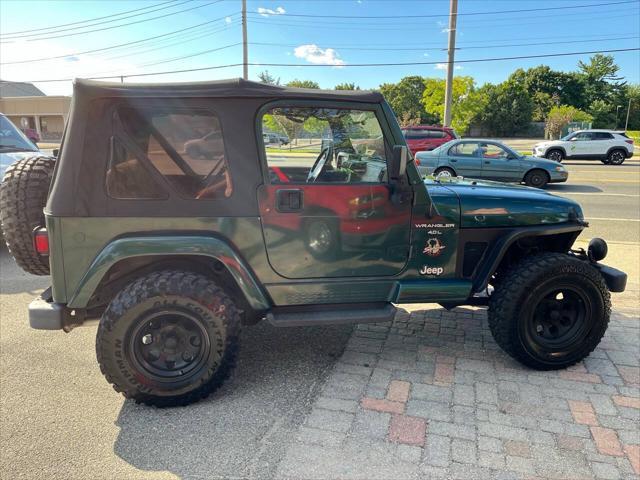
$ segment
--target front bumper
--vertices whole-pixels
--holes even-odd
[[[594,267],[599,270],[600,273],[605,281],[606,284],[609,291],[616,293],[624,292],[626,287],[627,279],[627,274],[615,268],[599,263],[595,263]]]
[[[568,179],[569,173],[565,171],[566,172],[550,172],[550,183],[557,183],[566,182]]]

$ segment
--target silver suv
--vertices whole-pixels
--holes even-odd
[[[533,149],[533,155],[546,158],[560,162],[564,159],[598,159],[605,164],[619,165],[634,154],[634,141],[627,136],[625,132],[617,131],[592,129],[573,132],[558,140],[546,141],[535,145]]]

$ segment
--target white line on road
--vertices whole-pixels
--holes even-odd
[[[619,218],[606,218],[590,217],[585,220],[589,221],[591,220],[598,221],[615,221],[634,222],[640,222],[640,219]]]
[[[594,192],[567,192],[563,191],[549,190],[550,193],[561,195],[586,195],[609,196],[632,197],[640,197],[640,194],[622,194],[616,193]]]

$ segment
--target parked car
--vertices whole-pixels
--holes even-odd
[[[459,138],[455,131],[451,127],[433,126],[420,125],[402,128],[402,132],[406,140],[407,145],[414,156],[418,151],[430,151],[451,140]]]
[[[24,128],[22,130],[25,135],[31,142],[35,144],[40,141],[40,137],[38,134],[37,130],[32,128]]]
[[[40,152],[37,146],[27,138],[25,134],[19,129],[4,115],[0,113],[0,181],[6,169],[13,163],[26,157],[38,155]]]
[[[533,156],[542,157],[559,162],[565,159],[599,159],[603,164],[621,165],[627,158],[631,158],[634,152],[634,141],[621,131],[601,130],[592,129],[573,132],[558,140],[547,141],[536,144],[533,148]]]
[[[29,324],[36,329],[68,331],[99,319],[95,346],[100,369],[115,390],[140,403],[162,407],[185,405],[206,397],[224,383],[236,361],[241,329],[265,320],[278,327],[392,321],[399,303],[439,303],[448,309],[461,305],[487,305],[488,324],[498,345],[523,364],[541,370],[565,368],[587,358],[604,336],[610,318],[610,292],[624,292],[627,274],[598,262],[606,256],[605,240],[592,239],[587,252],[571,248],[588,224],[578,203],[537,189],[456,178],[423,181],[410,157],[400,127],[381,93],[321,91],[280,87],[236,79],[188,85],[103,83],[77,79],[59,164],[21,161],[9,168],[0,187],[0,213],[10,251],[20,266],[32,274],[50,275],[51,286],[29,305]],[[309,120],[321,124],[329,139],[297,155],[284,155],[255,141],[263,132],[267,115],[303,125]],[[202,138],[203,124],[221,132],[225,154],[194,159],[185,154],[182,142]],[[66,370],[54,353],[43,351],[40,360]],[[175,125],[181,125],[180,141],[174,139]],[[50,189],[43,174],[54,175]]]
[[[550,160],[521,155],[499,142],[493,140],[477,139],[457,139],[449,142],[429,152],[419,152],[416,156],[416,162],[421,175],[436,175],[470,177],[479,179],[518,183],[522,183],[533,187],[542,188],[548,183],[566,182],[568,178],[568,172],[565,167],[558,163]]]
[[[287,136],[275,133],[263,133],[263,140],[266,145],[274,145],[283,146],[289,144],[289,139]]]

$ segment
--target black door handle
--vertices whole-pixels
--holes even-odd
[[[303,204],[303,191],[300,189],[279,189],[276,194],[276,209],[281,212],[292,212],[301,211]]]
[[[459,160],[455,159],[450,159],[451,162],[456,162]]]
[[[484,162],[485,164],[489,164],[492,163],[488,160],[485,160]]]

